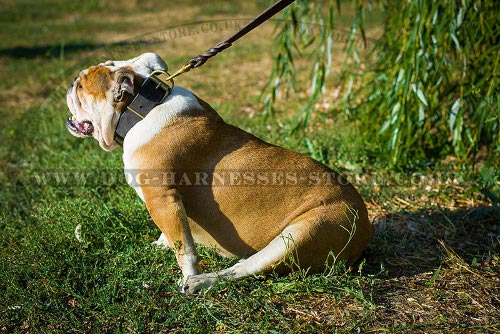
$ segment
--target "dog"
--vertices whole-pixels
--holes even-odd
[[[144,202],[152,218],[162,233],[156,244],[173,250],[182,273],[180,291],[191,294],[201,292],[222,280],[232,280],[274,270],[282,274],[301,268],[320,271],[341,260],[352,266],[361,255],[373,233],[363,199],[354,187],[339,175],[326,166],[306,156],[268,143],[224,121],[210,105],[186,89],[175,86],[164,100],[159,102],[144,118],[131,127],[123,140],[123,157],[125,172],[136,176],[126,179]],[[120,118],[152,72],[156,70],[166,70],[167,66],[157,54],[147,53],[126,61],[108,61],[82,71],[69,87],[67,93],[67,103],[72,116],[67,122],[68,132],[80,138],[94,137],[104,150],[111,151],[119,145],[114,135]],[[222,255],[242,258],[239,262],[229,268],[212,273],[201,273],[195,244],[213,247]]]

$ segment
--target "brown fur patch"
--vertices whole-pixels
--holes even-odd
[[[98,100],[102,100],[106,99],[106,93],[110,88],[113,80],[112,78],[110,69],[106,67],[102,66],[93,66],[89,68],[88,72],[80,77],[80,84],[87,95],[91,95]]]
[[[189,179],[194,180],[196,171],[205,171],[208,175],[208,185],[214,180],[214,175],[223,175],[229,171],[257,173],[264,171],[290,171],[306,176],[315,173],[319,175],[330,174],[335,182],[328,186],[309,186],[305,183],[287,186],[240,185],[204,187],[178,184],[174,187],[182,197],[182,202],[189,219],[190,229],[195,241],[210,247],[215,246],[226,254],[247,257],[263,249],[288,226],[298,223],[305,232],[300,232],[301,239],[297,240],[300,263],[303,267],[323,268],[330,251],[341,256],[336,259],[354,262],[361,254],[372,234],[372,230],[362,198],[352,185],[343,180],[329,168],[306,156],[267,143],[240,129],[225,123],[207,103],[198,99],[204,110],[185,111],[151,140],[136,151],[132,159],[140,163],[139,168],[150,171],[157,171],[157,175],[150,175],[151,179],[162,179],[162,173],[187,174]],[[169,190],[151,186],[141,188],[149,211],[159,210],[168,204],[163,196],[154,194]],[[165,222],[154,220],[158,226],[169,226],[171,219],[164,213]],[[352,224],[356,224],[356,232],[352,239],[347,231],[352,231]],[[354,219],[348,208],[360,216]],[[169,235],[162,230],[168,239]]]

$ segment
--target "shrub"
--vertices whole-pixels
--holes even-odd
[[[384,34],[374,47],[373,56],[360,60],[359,47],[353,37],[359,30],[364,39],[364,20],[365,6],[362,1],[354,1],[356,15],[351,27],[351,36],[346,45],[347,58],[341,77],[346,88],[341,112],[347,112],[353,121],[359,121],[363,130],[361,134],[365,141],[372,144],[372,153],[395,167],[404,167],[419,159],[431,160],[443,158],[450,154],[454,154],[462,165],[478,155],[479,149],[491,159],[497,158],[500,150],[500,119],[498,79],[500,25],[496,16],[498,9],[493,1],[457,0],[433,1],[429,0],[403,1],[382,0],[378,2],[382,9],[384,20]],[[325,81],[323,75],[327,74],[331,61],[331,36],[333,32],[333,15],[335,4],[340,15],[341,2],[330,1],[327,7],[323,2],[298,1],[284,13],[277,39],[276,67],[271,76],[266,107],[269,112],[282,82],[289,82],[288,87],[293,87],[295,71],[287,69],[286,61],[290,64],[295,48],[301,55],[308,48],[313,50],[305,54],[314,61],[310,99],[302,111],[301,124],[306,126]],[[302,28],[311,22],[321,22],[324,28],[319,32]]]

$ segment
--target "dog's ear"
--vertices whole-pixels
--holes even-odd
[[[123,68],[116,71],[115,74],[116,82],[116,86],[114,90],[114,102],[121,102],[125,100],[128,93],[130,96],[134,96],[135,82],[135,78],[136,76],[133,70],[128,68]]]

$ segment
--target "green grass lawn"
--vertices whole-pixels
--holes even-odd
[[[65,100],[66,87],[80,70],[108,59],[126,59],[151,50],[162,55],[172,69],[233,33],[237,26],[269,5],[269,1],[206,2],[190,1],[179,4],[136,1],[128,5],[94,1],[71,3],[53,0],[44,2],[6,1],[0,14],[0,116],[2,120],[0,158],[0,333],[61,333],[278,332],[493,332],[500,330],[499,261],[500,210],[491,203],[497,198],[489,190],[497,171],[480,175],[454,167],[452,159],[430,167],[419,164],[412,174],[396,173],[371,159],[359,134],[363,129],[328,108],[317,114],[307,130],[290,133],[291,117],[307,96],[291,96],[278,104],[276,117],[266,121],[262,116],[262,91],[272,67],[273,23],[266,24],[212,60],[178,79],[175,84],[189,88],[216,108],[226,120],[270,142],[307,154],[350,177],[365,198],[376,232],[361,262],[353,268],[334,267],[321,274],[308,275],[302,270],[283,277],[272,274],[218,284],[203,295],[189,297],[178,292],[177,283],[181,275],[172,251],[159,251],[150,245],[160,234],[134,190],[127,186],[122,171],[121,150],[111,153],[102,151],[95,141],[74,139],[63,126],[69,114]],[[224,269],[236,261],[219,257],[211,249],[199,248],[203,271]],[[190,26],[201,30],[205,22],[215,22],[214,30],[190,35],[180,28]],[[378,33],[376,14],[366,34]],[[333,89],[325,93],[326,99],[334,95]]]

